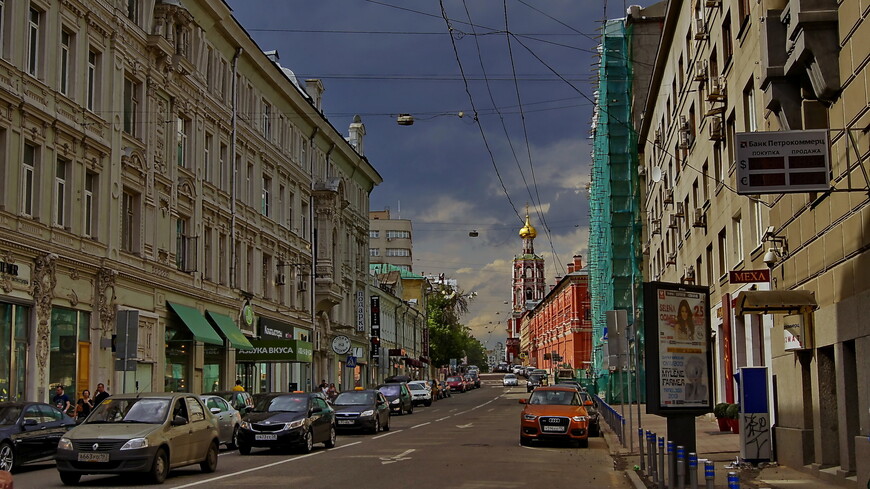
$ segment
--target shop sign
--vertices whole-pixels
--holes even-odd
[[[259,317],[260,329],[260,336],[264,339],[277,339],[286,340],[293,339],[293,328],[291,325],[263,317]]]
[[[260,362],[276,363],[281,362],[297,362],[310,363],[312,360],[313,352],[312,343],[295,340],[276,340],[272,339],[264,340],[251,339],[250,341],[254,350],[236,350],[236,356],[237,362],[255,363]]]
[[[805,325],[806,318],[804,314],[785,315],[783,324],[784,328],[784,351],[790,351],[803,350],[808,348],[808,341],[807,329]]]
[[[365,332],[365,295],[363,291],[357,291],[356,295],[357,317],[356,332]]]
[[[758,270],[751,270],[729,271],[729,282],[733,284],[742,283],[770,283],[770,269],[760,269]]]
[[[7,283],[10,289],[14,286],[21,286],[28,287],[30,284],[30,267],[26,264],[20,264],[14,263],[10,255],[0,253],[0,284]]]

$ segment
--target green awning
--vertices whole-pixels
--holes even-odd
[[[224,345],[223,339],[219,336],[201,313],[196,309],[192,307],[181,305],[167,301],[167,303],[192,333],[195,340],[211,344],[220,345]]]
[[[216,325],[219,330],[230,342],[232,346],[238,350],[253,350],[253,346],[250,342],[240,330],[229,316],[206,310],[206,317],[211,320],[212,324]]]

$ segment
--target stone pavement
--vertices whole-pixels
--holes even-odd
[[[792,468],[775,464],[762,468],[736,464],[739,454],[739,435],[728,432],[720,432],[716,421],[713,417],[699,416],[696,420],[696,446],[698,459],[712,460],[715,465],[715,478],[714,483],[716,489],[728,489],[727,477],[729,471],[738,473],[740,489],[839,489],[848,488],[859,489],[855,480],[843,480],[841,485],[821,480],[810,473]],[[617,464],[625,467],[627,472],[633,472],[633,468],[642,466],[638,452],[637,427],[637,405],[632,405],[631,409],[633,418],[633,450],[629,449],[629,440],[625,439],[626,447],[621,444],[616,434],[606,423],[603,417],[601,423],[605,439]],[[641,404],[641,424],[643,429],[667,438],[667,418],[645,414],[645,406]],[[644,471],[638,469],[636,474],[628,474],[638,489],[652,488],[657,487]],[[698,488],[705,488],[704,463],[699,461]],[[626,434],[629,430],[628,417],[629,405],[625,405]],[[621,405],[614,405],[616,411],[621,412]],[[737,467],[726,467],[733,462]],[[689,489],[687,476],[686,488]]]

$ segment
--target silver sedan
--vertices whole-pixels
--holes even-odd
[[[224,399],[220,396],[214,395],[201,395],[200,398],[207,408],[216,418],[218,427],[220,444],[225,444],[227,448],[232,450],[237,448],[237,440],[241,419],[241,413],[233,407]]]
[[[518,384],[518,380],[516,375],[511,373],[509,373],[504,375],[503,381],[503,385],[506,386],[517,386]]]

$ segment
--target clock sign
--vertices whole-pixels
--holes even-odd
[[[341,355],[349,352],[352,346],[351,341],[347,336],[342,335],[338,335],[333,339],[332,344],[332,348],[335,353]]]

